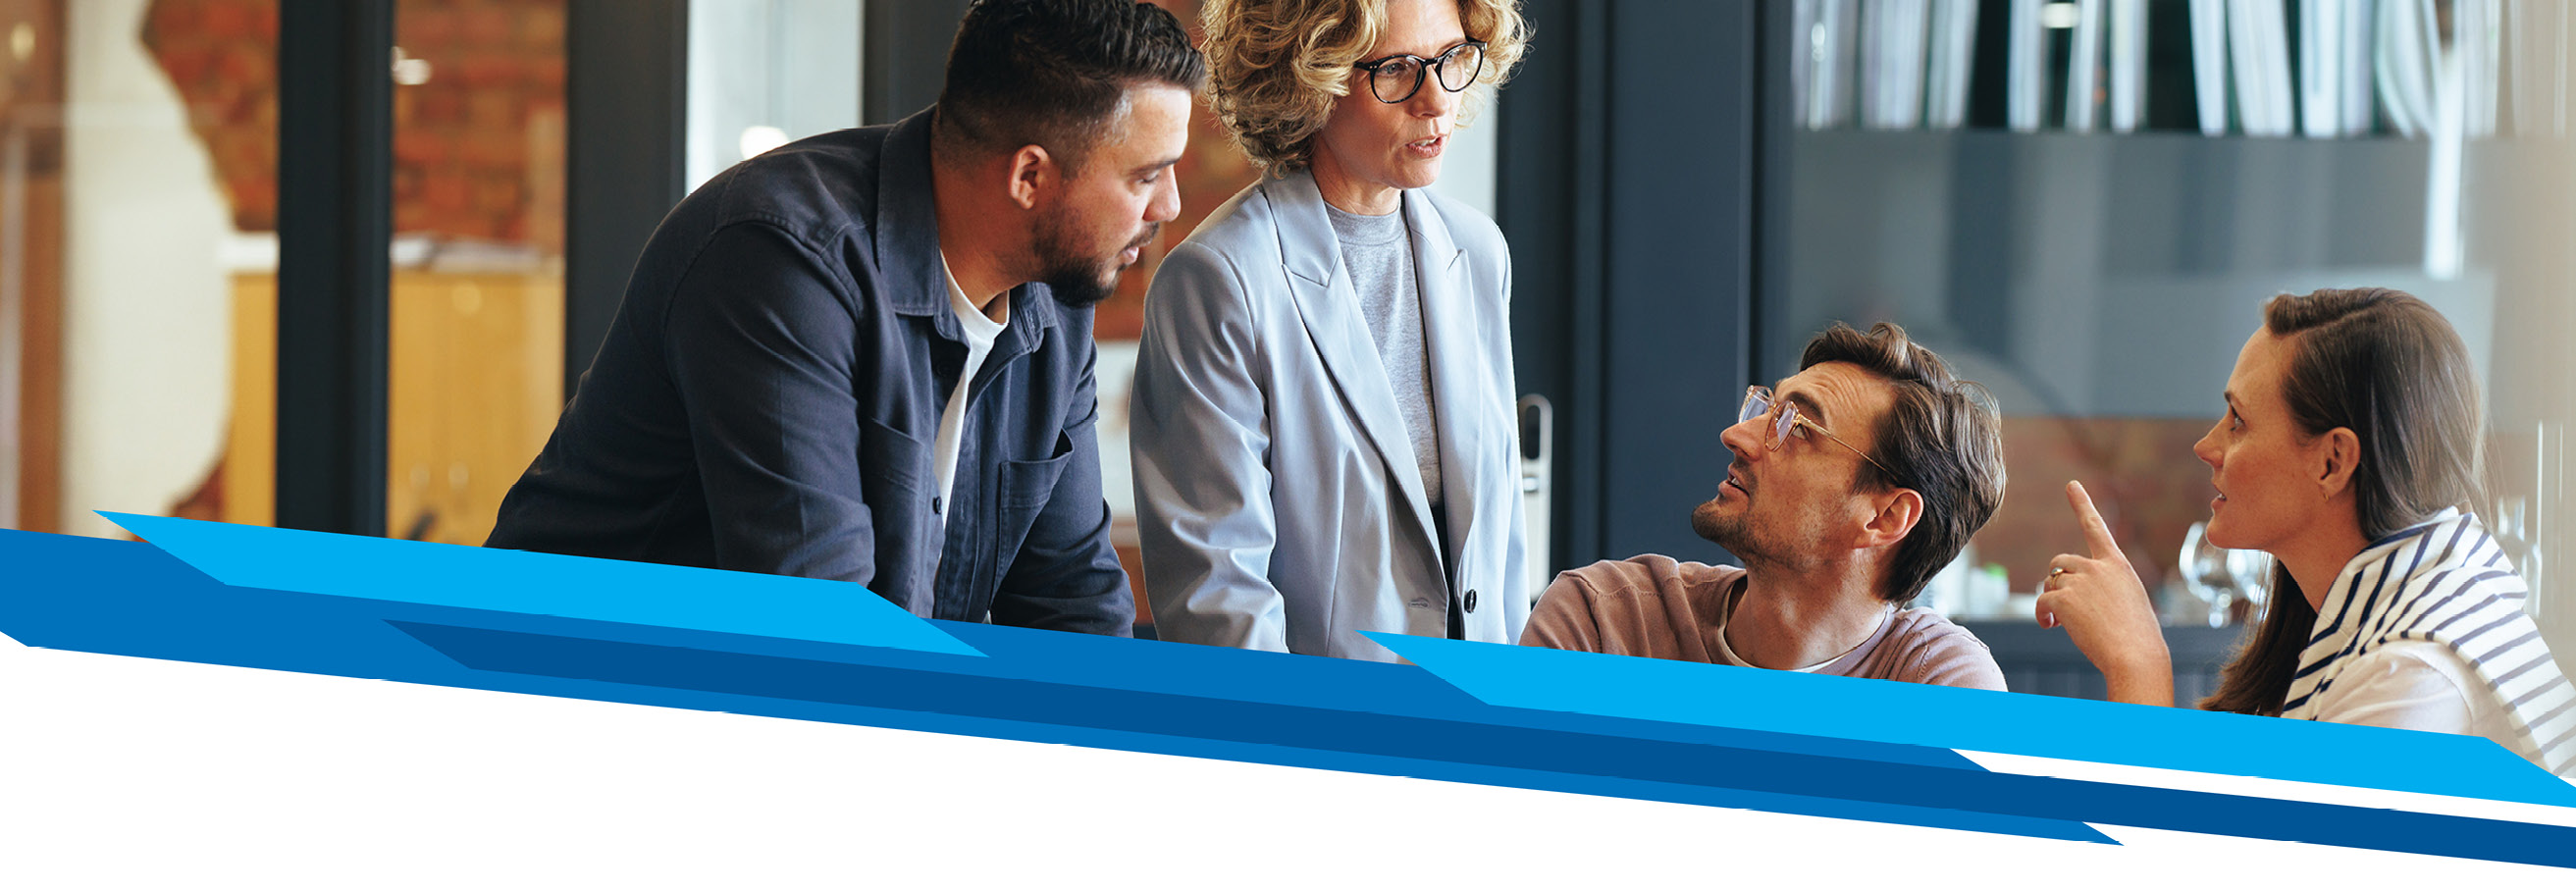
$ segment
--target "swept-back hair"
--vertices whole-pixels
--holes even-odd
[[[1204,88],[1206,64],[1175,17],[1161,8],[1132,0],[979,0],[967,10],[950,50],[934,133],[941,152],[1011,152],[1029,144],[1043,147],[1070,171],[1078,171],[1089,152],[1103,140],[1125,106],[1129,88],[1158,82],[1194,92]]]
[[[1897,548],[1882,597],[1897,604],[1912,600],[1938,571],[1951,562],[2000,505],[2007,480],[2003,457],[2000,417],[1991,394],[1974,382],[1958,380],[1937,353],[1911,342],[1900,326],[1881,321],[1864,333],[1838,322],[1807,344],[1801,359],[1801,370],[1826,362],[1843,362],[1857,366],[1892,385],[1895,399],[1870,448],[1871,455],[1885,470],[1864,462],[1863,478],[1879,486],[1914,489],[1923,499],[1923,515]]]
[[[2265,306],[2265,329],[2288,342],[2291,355],[2280,384],[2290,418],[2307,438],[2347,427],[2358,441],[2359,459],[2351,479],[2362,536],[2371,541],[2430,519],[2445,508],[2475,509],[2485,498],[2482,450],[2483,401],[2466,345],[2439,312],[2411,294],[2386,288],[2359,288],[2275,296]],[[2276,562],[2265,618],[2252,639],[2223,669],[2218,690],[2198,704],[2206,710],[2279,715],[2318,615],[2293,577]]]

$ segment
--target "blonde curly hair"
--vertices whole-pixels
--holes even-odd
[[[1376,43],[1386,18],[1386,0],[1208,0],[1202,11],[1210,104],[1244,154],[1276,176],[1300,170],[1311,164],[1314,134],[1327,122],[1336,100],[1352,90],[1354,67]],[[1457,0],[1466,36],[1486,42],[1484,66],[1460,113],[1460,126],[1466,126],[1492,91],[1508,80],[1526,49],[1526,28],[1515,0]]]

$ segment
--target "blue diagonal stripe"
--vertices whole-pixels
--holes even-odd
[[[1694,675],[1652,684],[1553,669],[1526,680],[1532,705],[1506,704],[1479,677],[1462,686],[1425,668],[955,623],[927,622],[973,655],[612,622],[544,613],[228,586],[146,544],[0,531],[0,631],[33,646],[1164,753],[2075,840],[2109,841],[2086,824],[2132,826],[2576,867],[2576,828],[1985,771],[1952,752],[1885,729],[1924,720],[1907,696],[2015,698],[2033,706],[1994,734],[2020,733],[2101,704],[1850,680],[1800,709],[1766,706],[1760,680],[1789,674]],[[2219,773],[2276,776],[2227,764],[2271,765],[2243,733],[2180,734],[2154,725],[2183,711],[2134,709],[2139,730],[2211,752]],[[2389,762],[2387,776],[2445,774],[2453,764]],[[720,574],[696,596],[727,604],[736,575]],[[1551,698],[1582,700],[1588,691],[1605,704],[1591,711],[1547,708]],[[1532,650],[1535,659],[1646,662]],[[2101,763],[2119,740],[2071,756]],[[1468,679],[1455,662],[1437,671]]]
[[[396,627],[473,669],[765,698],[791,713],[823,705],[993,720],[1021,727],[1009,737],[1051,739],[1071,729],[1118,748],[1197,756],[1252,749],[1263,763],[1342,768],[1475,783],[1508,777],[1515,786],[1912,824],[2093,842],[2111,841],[2079,821],[1986,808],[1952,808],[1949,792],[1996,776],[1970,763],[1889,762],[1781,748],[1659,740],[1510,724],[1495,710],[1479,710],[1485,721],[1246,701],[1096,685],[1101,680],[1071,666],[1043,680],[685,648],[397,621]],[[985,648],[1003,663],[1031,656],[1012,646],[1030,638],[1014,636]],[[1789,740],[1766,735],[1733,742],[1779,746]]]
[[[125,514],[99,513],[225,585],[823,642],[971,655],[977,652],[923,620],[852,583]]]
[[[1850,739],[2576,807],[2576,788],[2483,738],[1930,686],[1366,632],[1396,653],[1487,703],[1529,709],[1763,730],[1795,728],[1802,733]]]

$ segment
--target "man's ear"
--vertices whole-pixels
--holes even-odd
[[[1860,544],[1864,548],[1874,548],[1893,544],[1903,539],[1923,516],[1923,500],[1919,493],[1913,489],[1899,488],[1873,500],[1877,511],[1864,525],[1863,539]]]
[[[2324,497],[2330,500],[2349,488],[2360,459],[2357,435],[2348,427],[2338,427],[2320,435],[2319,451],[2318,482]]]
[[[1057,160],[1043,147],[1032,144],[1023,146],[1014,152],[1010,160],[1009,194],[1012,200],[1024,209],[1032,209],[1038,204],[1040,196],[1059,187],[1062,177],[1061,168]]]

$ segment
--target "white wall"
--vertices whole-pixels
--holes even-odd
[[[847,0],[697,0],[689,5],[689,55],[685,169],[689,190],[747,157],[741,150],[743,131],[755,127],[775,127],[788,141],[858,124],[861,4]]]
[[[1467,123],[1452,134],[1440,177],[1431,188],[1434,192],[1469,205],[1490,217],[1494,216],[1497,185],[1496,142],[1500,134],[1499,115],[1490,99],[1483,109],[1468,118]]]
[[[94,509],[162,514],[203,480],[222,450],[229,412],[231,327],[229,283],[217,255],[232,226],[211,160],[187,125],[180,98],[139,41],[140,25],[148,0],[85,0],[67,5],[67,83],[62,528],[86,535],[120,535]]]

